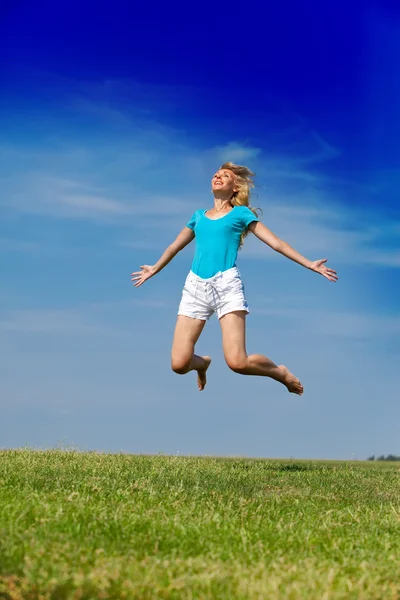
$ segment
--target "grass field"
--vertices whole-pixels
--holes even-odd
[[[327,463],[307,461],[286,461],[117,455],[55,450],[43,452],[26,450],[14,451],[0,451],[0,598],[13,600],[28,599],[209,599],[269,599],[276,600],[315,599],[400,599],[400,472],[398,463]]]

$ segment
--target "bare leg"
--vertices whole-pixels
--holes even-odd
[[[220,319],[223,338],[223,347],[225,359],[229,367],[235,372],[246,375],[253,375],[269,377],[285,385],[290,392],[300,395],[303,393],[303,387],[298,379],[283,365],[277,365],[268,358],[262,355],[258,354],[247,355],[245,343],[245,318],[246,314],[243,310],[227,314]]]
[[[211,361],[210,356],[199,356],[194,353],[195,344],[204,328],[206,321],[191,318],[179,315],[177,319],[172,349],[171,364],[173,371],[179,374],[185,374],[193,370],[197,371],[197,382],[199,391],[203,390],[206,384],[206,373]]]

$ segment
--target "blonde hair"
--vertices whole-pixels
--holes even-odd
[[[231,162],[226,162],[219,168],[229,170],[235,175],[236,179],[235,183],[236,183],[237,190],[233,195],[230,202],[232,206],[247,206],[258,219],[260,211],[260,209],[251,206],[250,199],[251,193],[251,189],[254,188],[254,182],[252,178],[255,177],[255,173],[245,166],[237,165]],[[243,245],[244,240],[248,233],[248,228],[241,234],[240,247]]]

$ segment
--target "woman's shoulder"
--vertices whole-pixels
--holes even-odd
[[[208,209],[196,209],[192,214],[192,218],[196,218],[197,219],[203,215],[206,211]]]
[[[186,226],[193,230],[194,230],[198,223],[202,215],[205,211],[201,209],[199,209],[194,212],[191,216]]]
[[[253,211],[247,206],[235,206],[236,216],[240,218],[247,217],[251,215],[254,215]]]

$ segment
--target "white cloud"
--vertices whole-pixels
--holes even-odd
[[[78,181],[70,181],[52,176],[43,175],[39,173],[32,173],[25,176],[23,185],[18,180],[14,188],[8,186],[8,193],[3,199],[3,205],[20,214],[39,214],[62,218],[82,219],[95,221],[99,219],[125,223],[128,217],[137,223],[137,216],[149,216],[153,217],[169,215],[184,214],[189,217],[188,212],[195,210],[196,204],[192,201],[173,196],[148,195],[140,194],[126,190],[124,194],[117,190],[122,198],[114,198],[107,194],[107,189],[93,188],[89,183]]]
[[[44,204],[49,205],[57,212],[58,211],[66,216],[83,217],[91,217],[97,214],[123,215],[132,214],[132,208],[117,201],[102,197],[97,196],[83,195],[60,195],[51,199],[47,199]]]
[[[213,154],[222,162],[238,162],[251,160],[260,155],[261,153],[261,148],[256,148],[248,146],[243,145],[238,142],[231,142],[224,146],[218,147],[213,150]]]
[[[71,218],[96,219],[100,217],[122,217],[132,212],[132,208],[122,202],[103,195],[90,193],[90,186],[84,182],[70,182],[60,178],[43,176],[39,173],[33,173],[25,176],[23,183],[17,181],[14,188],[10,185],[7,196],[2,203],[7,205],[16,212],[24,214],[39,214]]]

